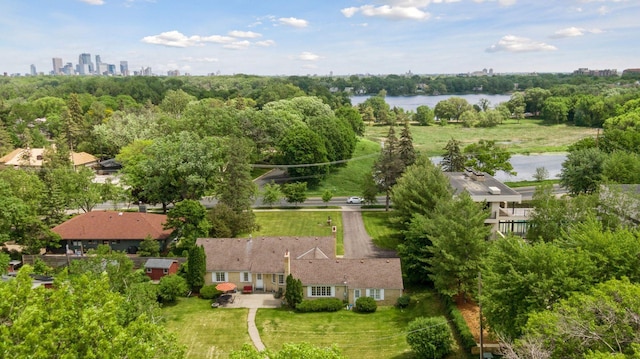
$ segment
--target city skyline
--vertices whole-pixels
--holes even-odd
[[[568,0],[551,3],[529,0],[363,0],[316,2],[310,0],[255,2],[245,0],[221,3],[202,0],[179,3],[156,0],[67,0],[56,2],[37,0],[28,2],[8,2],[2,7],[6,14],[0,22],[0,29],[12,35],[0,41],[0,51],[5,55],[0,61],[0,72],[30,74],[32,64],[42,73],[48,74],[52,69],[52,58],[60,58],[64,64],[75,61],[79,54],[101,55],[105,64],[119,65],[124,59],[130,69],[153,68],[154,73],[163,75],[170,71],[195,75],[244,73],[262,75],[352,74],[425,73],[464,73],[492,67],[496,73],[521,72],[571,72],[577,68],[613,69],[640,68],[640,47],[632,45],[640,34],[640,6],[639,2],[620,0]]]

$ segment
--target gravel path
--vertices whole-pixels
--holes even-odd
[[[361,258],[380,258],[397,257],[395,251],[381,249],[375,246],[365,229],[361,213],[358,208],[343,206],[342,216],[343,224],[344,258],[360,259]]]

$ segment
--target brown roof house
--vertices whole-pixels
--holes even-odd
[[[125,251],[129,253],[136,253],[140,243],[148,236],[160,242],[160,251],[165,250],[171,238],[172,230],[163,230],[163,225],[166,221],[166,215],[136,212],[94,211],[78,215],[52,229],[52,231],[60,235],[63,241],[61,248],[58,252],[72,251],[76,253],[82,253],[89,249],[93,249],[102,244],[110,246],[112,250]]]
[[[328,297],[336,297],[354,305],[356,299],[363,296],[373,297],[382,305],[394,304],[403,291],[403,283],[399,258],[341,259],[335,257],[335,241],[333,237],[265,237],[267,238],[225,239],[202,238],[197,240],[197,244],[203,246],[206,257],[206,267],[205,284],[209,285],[224,282],[233,282],[241,289],[249,285],[258,291],[271,291],[286,290],[285,277],[290,273],[296,278],[301,280],[305,299]]]
[[[173,274],[177,273],[179,268],[179,264],[178,260],[167,258],[150,258],[144,263],[145,271],[146,275],[154,281],[159,281],[162,277]]]
[[[43,166],[44,153],[46,149],[42,148],[19,148],[0,158],[0,166],[6,167],[23,168],[39,168]],[[82,166],[92,167],[98,164],[98,159],[94,156],[85,152],[71,152],[70,157],[71,161],[75,168]]]

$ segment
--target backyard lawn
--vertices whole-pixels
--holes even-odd
[[[363,211],[361,213],[366,231],[372,239],[374,243],[381,248],[395,250],[401,238],[401,235],[399,231],[392,228],[389,224],[389,217],[391,216],[391,212],[381,211]]]
[[[251,342],[247,330],[247,321],[248,309],[240,309],[220,308],[214,309],[210,308],[211,301],[192,297],[190,298],[179,298],[175,305],[164,307],[161,312],[167,320],[166,327],[176,334],[180,343],[184,344],[187,348],[186,358],[196,359],[205,358],[209,359],[220,358],[227,358],[231,350],[239,350],[243,344]]]
[[[299,211],[295,210],[277,211],[265,211],[253,210],[256,216],[256,220],[260,227],[260,230],[252,233],[253,237],[260,237],[275,236],[279,237],[286,236],[332,236],[331,227],[338,226],[337,237],[336,254],[344,254],[344,250],[342,228],[342,216],[340,211]],[[327,223],[327,218],[330,216],[333,221],[330,227]]]

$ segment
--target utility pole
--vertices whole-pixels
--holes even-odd
[[[479,357],[480,359],[484,359],[483,346],[483,329],[482,310],[481,297],[482,283],[481,272],[479,272],[478,275],[478,295],[479,317],[479,331],[480,329],[479,338]]]

